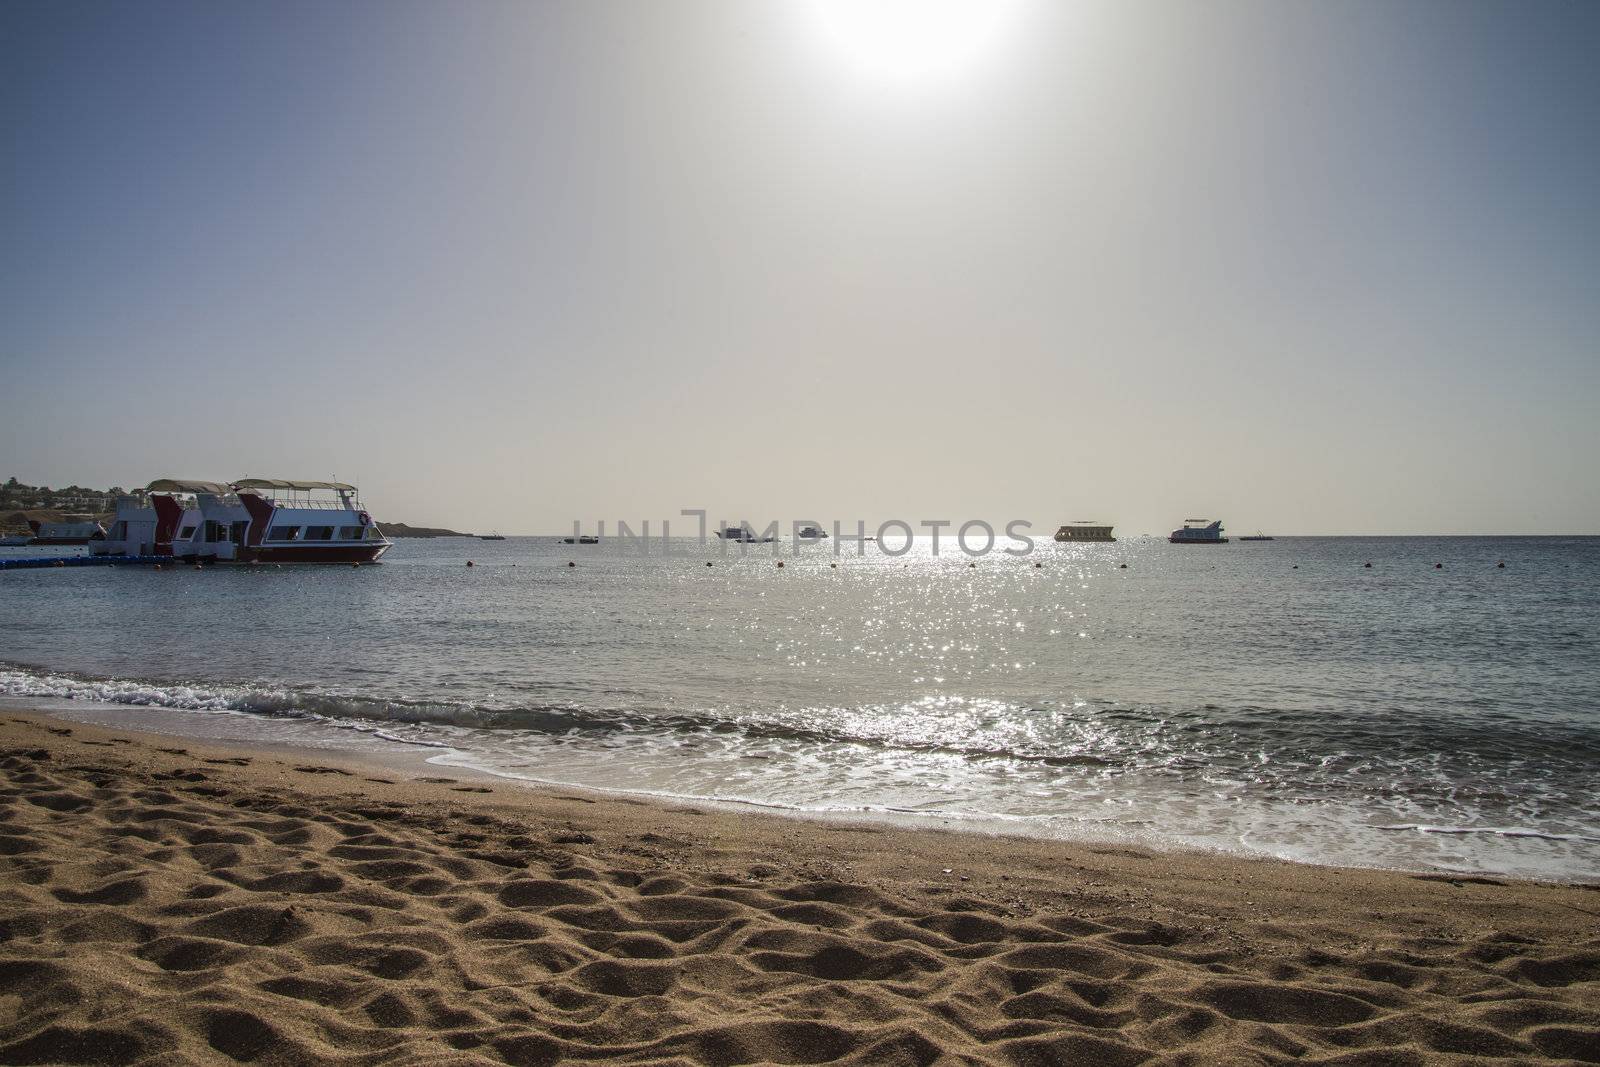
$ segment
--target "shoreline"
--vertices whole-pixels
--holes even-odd
[[[1600,877],[1548,878],[1445,866],[1364,864],[1275,853],[1268,849],[1183,841],[1160,835],[1129,832],[1030,833],[1018,828],[1018,820],[980,812],[907,811],[879,808],[826,809],[745,799],[680,794],[539,778],[498,771],[470,763],[431,759],[465,751],[448,745],[405,740],[379,730],[346,729],[324,734],[316,728],[322,721],[236,710],[198,716],[193,709],[156,704],[136,704],[69,697],[0,697],[0,713],[39,714],[95,728],[140,734],[191,744],[232,747],[299,758],[296,754],[369,763],[379,771],[446,773],[536,793],[558,790],[627,802],[698,807],[710,812],[835,825],[863,825],[914,832],[945,833],[1079,847],[1125,848],[1202,859],[1210,857],[1308,866],[1332,870],[1370,871],[1520,883],[1600,888]],[[299,740],[267,740],[249,731],[247,736],[220,736],[202,727],[231,721],[246,723],[277,722],[285,732],[303,731]],[[118,716],[94,714],[96,709],[139,712],[155,721],[133,726],[107,720]]]
[[[1090,849],[1129,849],[1202,861],[1211,857],[1342,870],[1367,870],[1403,874],[1438,874],[1443,872],[1349,865],[1286,858],[1259,851],[1152,842],[1126,835],[1064,837],[1027,834],[1010,828],[1008,823],[994,816],[951,812],[901,813],[876,809],[816,809],[744,800],[681,795],[534,778],[493,771],[469,763],[431,762],[435,756],[458,749],[436,748],[400,740],[378,750],[326,749],[309,744],[251,738],[216,738],[201,732],[108,723],[95,717],[90,710],[97,707],[163,712],[175,723],[191,726],[193,712],[165,707],[89,701],[73,698],[30,700],[0,696],[0,715],[42,716],[70,726],[230,753],[247,751],[282,760],[303,761],[309,757],[370,773],[433,776],[451,775],[483,785],[499,783],[513,797],[518,789],[537,796],[559,793],[578,793],[593,801],[697,810],[732,817],[791,821],[823,827],[861,827],[871,833],[887,830],[1011,841],[1027,846],[1061,845]],[[1554,885],[1581,884],[1494,875],[1504,881]],[[1459,877],[1478,877],[1477,872],[1460,872]],[[255,713],[235,712],[229,714],[250,717]]]
[[[409,776],[387,762],[305,749],[205,743],[142,731],[93,727],[0,703],[0,769],[6,784],[0,855],[0,1060],[88,1062],[84,1048],[118,1049],[117,1062],[236,1059],[283,1063],[361,1055],[363,1062],[546,1063],[599,1056],[640,1063],[1137,1063],[1176,1056],[1196,1062],[1434,1062],[1483,1055],[1576,1062],[1600,1047],[1600,896],[1592,887],[1320,866],[1276,860],[809,820],[526,785],[496,789],[492,778],[415,761]]]

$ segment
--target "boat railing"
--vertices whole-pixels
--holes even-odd
[[[279,496],[264,492],[259,492],[262,497],[279,508],[291,510],[326,510],[352,512],[362,510],[359,501],[343,501],[313,498],[297,499],[287,496]]]

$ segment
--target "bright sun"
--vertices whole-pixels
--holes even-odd
[[[893,82],[922,82],[953,77],[966,71],[993,54],[1015,20],[1025,0],[811,0],[802,7],[812,16],[828,43],[864,74]]]

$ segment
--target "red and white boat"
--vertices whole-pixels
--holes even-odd
[[[157,479],[138,492],[118,498],[113,523],[104,540],[90,546],[93,555],[166,556],[197,562],[228,562],[357,563],[377,561],[392,545],[360,504],[356,488],[346,483],[273,479],[243,479],[230,483],[180,479]]]

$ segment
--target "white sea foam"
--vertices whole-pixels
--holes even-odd
[[[290,711],[293,699],[286,691],[211,687],[180,684],[159,685],[141,681],[80,679],[64,675],[0,668],[0,696],[62,700],[81,700],[130,705],[163,707],[200,712],[229,713]]]

